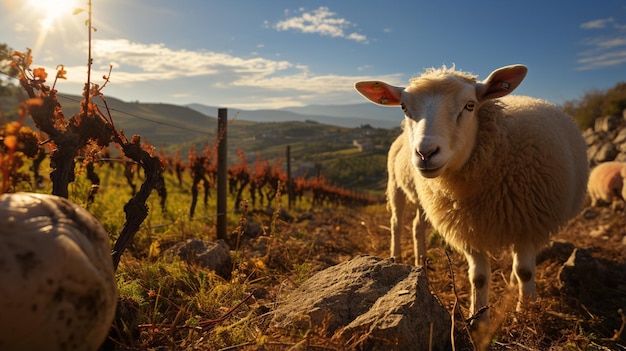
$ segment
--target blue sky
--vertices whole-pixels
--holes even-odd
[[[179,104],[198,103],[214,106],[247,109],[275,108],[316,104],[351,104],[365,101],[352,89],[355,81],[376,79],[401,86],[426,68],[455,64],[456,68],[476,74],[482,79],[498,67],[518,63],[528,65],[529,73],[516,93],[540,97],[556,103],[578,98],[591,89],[607,89],[626,79],[626,2],[622,0],[583,1],[570,0],[488,1],[361,1],[155,0],[93,0],[93,47],[94,71],[91,80],[100,83],[112,64],[111,81],[104,91],[105,95],[128,101],[159,102]],[[87,48],[86,13],[72,15],[71,9],[63,9],[63,0],[0,0],[0,41],[17,50],[33,48],[34,67],[43,66],[50,72],[59,64],[66,65],[68,80],[57,83],[59,91],[79,95],[86,77]],[[72,0],[70,7],[87,7],[87,0]],[[56,4],[54,9],[46,9],[49,3]],[[46,17],[60,11],[56,18]]]

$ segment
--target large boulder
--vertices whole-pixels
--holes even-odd
[[[558,273],[558,279],[555,283],[563,295],[567,297],[567,301],[578,306],[584,305],[586,310],[593,314],[599,313],[606,310],[607,301],[623,301],[626,288],[626,264],[594,255],[593,249],[583,248],[575,248]],[[616,323],[622,322],[615,319]]]
[[[274,328],[300,333],[310,329],[325,333],[324,337],[331,337],[336,342],[345,344],[349,349],[378,350],[428,350],[432,346],[432,350],[445,350],[450,348],[450,338],[451,318],[449,313],[430,292],[423,268],[393,263],[393,259],[383,259],[370,256],[360,256],[317,273],[296,290],[284,298],[280,306],[276,309],[272,324]]]
[[[605,117],[596,118],[594,128],[595,132],[610,132],[614,131],[619,128],[622,124],[624,120],[623,120],[622,116],[616,115],[603,116]]]
[[[0,350],[96,351],[108,335],[116,311],[117,297],[116,283],[108,234],[96,218],[82,208],[64,198],[51,195],[28,193],[0,194]]]
[[[570,295],[576,296],[582,292],[586,292],[590,286],[595,286],[604,281],[608,273],[606,267],[596,258],[591,254],[590,250],[582,248],[575,248],[566,262],[564,263],[559,272],[559,283],[561,290]]]
[[[597,152],[594,157],[594,162],[599,163],[606,162],[614,160],[617,155],[618,155],[618,151],[616,147],[613,143],[609,142],[605,142],[597,151]]]

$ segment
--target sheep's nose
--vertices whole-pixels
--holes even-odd
[[[416,154],[420,157],[420,159],[424,161],[428,161],[432,156],[436,155],[439,151],[439,147],[435,147],[429,150],[416,150]]]

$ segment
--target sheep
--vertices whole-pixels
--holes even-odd
[[[623,207],[623,203],[626,198],[626,188],[623,180],[626,175],[626,163],[622,162],[613,161],[601,163],[591,170],[587,189],[591,201],[591,205],[595,207],[602,203],[609,203],[614,210],[621,206]]]
[[[69,350],[96,351],[109,333],[116,309],[117,297],[115,278],[108,235],[99,222],[85,210],[63,198],[51,195],[28,193],[0,194],[0,318],[0,350]]]
[[[517,310],[521,311],[527,301],[536,299],[535,276],[536,254],[562,226],[578,213],[584,201],[588,176],[585,141],[573,120],[554,105],[542,100],[525,96],[508,96],[526,76],[527,66],[513,65],[497,69],[480,83],[474,75],[447,67],[427,69],[421,76],[411,79],[408,87],[398,87],[378,81],[364,81],[355,84],[356,90],[373,103],[384,106],[400,106],[404,112],[403,131],[392,146],[389,155],[389,172],[398,182],[390,179],[389,206],[400,213],[403,201],[394,201],[400,188],[410,200],[423,207],[425,217],[441,234],[452,248],[463,253],[466,257],[471,288],[470,311],[478,324],[489,323],[487,309],[491,268],[488,254],[512,247],[513,255],[512,276],[519,286]],[[426,246],[422,243],[418,245],[420,254]],[[418,213],[414,221],[422,221]]]

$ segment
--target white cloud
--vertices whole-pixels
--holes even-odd
[[[167,80],[188,77],[208,76],[219,75],[223,72],[231,72],[236,75],[252,78],[260,78],[290,69],[293,65],[287,61],[277,60],[271,60],[257,57],[249,58],[243,58],[224,53],[204,51],[173,50],[162,44],[147,44],[131,42],[125,39],[116,40],[96,40],[93,44],[93,56],[97,58],[97,62],[115,62],[112,78],[122,82],[138,82],[154,80]]]
[[[599,29],[606,28],[606,26],[610,23],[614,22],[614,18],[608,17],[610,18],[603,19],[599,19],[583,23],[580,26],[580,28],[585,29]]]
[[[21,23],[17,23],[13,28],[15,32],[19,33],[28,31],[28,27]]]
[[[582,70],[588,70],[595,69],[618,66],[626,63],[626,50],[604,53],[585,57],[578,60],[578,62],[581,66],[577,69]]]
[[[319,75],[311,72],[308,66],[291,63],[283,60],[274,60],[260,57],[244,58],[222,53],[203,51],[173,50],[162,44],[149,44],[132,42],[125,39],[116,40],[94,40],[93,45],[93,56],[96,62],[92,74],[92,82],[101,84],[103,75],[108,74],[109,64],[113,65],[110,84],[107,89],[151,89],[157,86],[168,86],[173,97],[180,98],[196,94],[201,90],[209,91],[213,88],[231,96],[242,94],[249,97],[250,105],[261,106],[276,106],[278,100],[286,106],[318,99],[333,101],[339,99],[343,96],[356,98],[353,88],[354,82],[373,78],[365,75],[348,76],[329,74]],[[69,79],[62,84],[83,84],[85,80],[85,66],[66,67]],[[401,85],[402,74],[392,74],[376,78]],[[47,72],[53,72],[53,67],[46,67]]]
[[[622,37],[614,37],[612,38],[597,38],[589,41],[588,44],[591,45],[604,49],[609,49],[622,46],[626,46],[626,38]]]
[[[282,21],[277,22],[274,26],[275,30],[282,31],[295,30],[304,33],[310,33],[333,37],[343,38],[366,44],[368,43],[367,36],[354,32],[350,32],[350,28],[356,27],[351,22],[346,19],[338,17],[336,13],[332,12],[328,7],[322,6],[311,12],[307,12],[302,8],[298,9],[299,15]],[[285,11],[285,15],[289,16],[289,11]]]
[[[595,20],[583,23],[580,27],[585,30],[594,29],[597,36],[583,39],[581,43],[587,48],[579,54],[580,58],[577,60],[578,66],[577,70],[589,70],[620,66],[626,64],[626,25],[616,22],[614,18],[610,17],[608,18]]]
[[[367,37],[364,35],[356,33],[350,33],[346,38],[350,40],[353,40],[359,42],[367,42]]]

